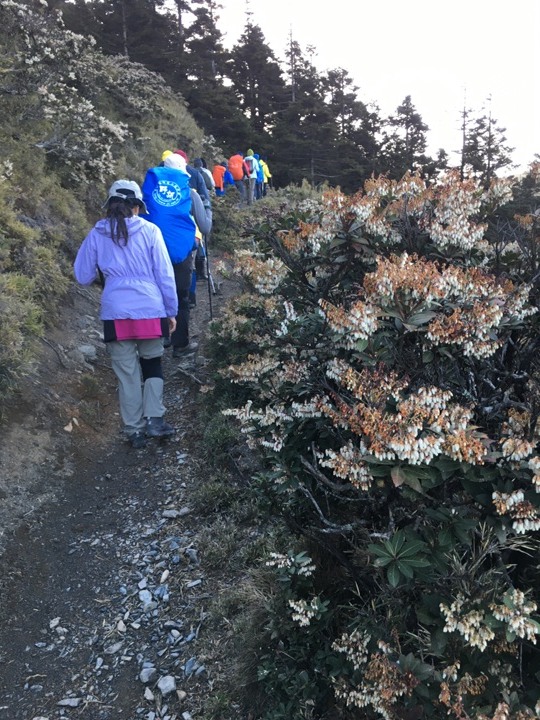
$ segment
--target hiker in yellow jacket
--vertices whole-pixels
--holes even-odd
[[[264,176],[262,192],[263,197],[266,196],[267,188],[270,180],[272,176],[265,158],[259,159],[259,163],[263,171]]]

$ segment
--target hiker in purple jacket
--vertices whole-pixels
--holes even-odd
[[[164,338],[175,330],[178,305],[173,268],[160,229],[154,224],[138,216],[139,212],[147,212],[141,190],[135,181],[119,180],[111,185],[106,203],[107,215],[94,226],[81,245],[74,264],[75,277],[82,285],[90,285],[101,275],[104,279],[100,317],[104,323],[104,338],[119,385],[119,403],[125,433],[134,448],[143,448],[147,437],[168,437],[176,430],[164,420],[162,359]]]

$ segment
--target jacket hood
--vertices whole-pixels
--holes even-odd
[[[112,239],[110,219],[104,218],[96,223],[95,229],[99,234]],[[137,216],[132,216],[131,218],[127,218],[126,221],[127,226],[130,233],[140,230],[145,221],[141,218]]]

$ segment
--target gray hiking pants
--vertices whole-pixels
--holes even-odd
[[[243,203],[245,202],[247,198],[245,185],[244,180],[235,180],[234,183],[239,193],[241,198],[240,202]]]
[[[163,403],[163,388],[164,384],[162,376],[148,377],[143,383],[140,359],[147,360],[155,359],[155,363],[158,367],[155,373],[161,375],[161,358],[163,354],[163,342],[161,338],[145,340],[127,340],[108,342],[107,347],[111,359],[112,367],[118,379],[120,413],[124,426],[124,432],[128,435],[145,428],[145,417],[163,417],[165,410]]]
[[[245,180],[246,186],[246,190],[247,204],[249,205],[253,204],[254,198],[255,200],[255,195],[256,177],[251,177]]]

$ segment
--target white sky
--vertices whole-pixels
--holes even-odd
[[[475,115],[480,113],[490,94],[492,114],[499,126],[506,128],[507,144],[515,148],[512,159],[521,166],[526,166],[540,149],[540,0],[448,0],[444,4],[434,0],[342,0],[252,0],[249,4],[254,23],[260,26],[268,44],[279,59],[283,59],[290,32],[304,50],[308,44],[316,47],[314,62],[319,71],[341,67],[348,71],[358,88],[358,98],[366,103],[376,102],[385,116],[394,112],[407,94],[430,129],[428,133],[429,150],[434,154],[439,147],[445,148],[454,164],[461,144],[460,113],[465,102]],[[238,41],[245,24],[246,0],[223,0],[218,25],[228,46]]]

